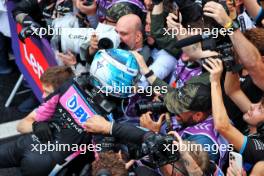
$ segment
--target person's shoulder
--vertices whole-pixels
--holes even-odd
[[[187,137],[187,140],[193,141],[199,144],[214,144],[214,142],[208,137],[204,135],[199,135],[201,134],[197,135],[191,135]]]

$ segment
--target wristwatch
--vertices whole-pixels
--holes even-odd
[[[143,76],[145,76],[145,78],[148,78],[152,76],[153,74],[154,76],[154,72],[151,70]]]
[[[226,28],[224,29],[228,29],[232,28],[233,30],[234,31],[235,31],[240,28],[239,22],[236,20],[232,20],[234,21],[231,21],[227,23],[226,23],[224,27]]]
[[[235,19],[232,23],[231,29],[232,27],[234,32],[235,31],[239,29],[240,27],[240,25],[238,21],[236,20]]]

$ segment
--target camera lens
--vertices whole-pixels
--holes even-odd
[[[98,44],[98,48],[101,49],[110,49],[114,47],[114,45],[112,41],[108,38],[103,38],[99,40]]]

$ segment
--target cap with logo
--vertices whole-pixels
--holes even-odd
[[[184,112],[193,111],[203,111],[201,112],[207,111],[211,109],[211,91],[209,77],[209,73],[205,73],[201,75],[194,77],[186,83],[186,85],[182,87],[169,92],[165,95],[164,100],[165,103],[167,108],[171,113],[180,114]]]

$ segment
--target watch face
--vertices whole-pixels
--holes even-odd
[[[239,29],[240,27],[239,23],[237,21],[233,21],[232,26],[234,29],[235,30]]]

